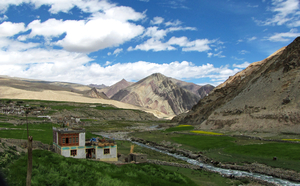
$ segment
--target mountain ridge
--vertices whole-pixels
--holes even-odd
[[[245,69],[228,78],[225,82],[216,87],[208,96],[200,100],[187,114],[174,117],[172,121],[183,123],[195,124],[200,129],[209,129],[238,130],[251,131],[255,130],[277,132],[281,131],[290,132],[300,132],[300,126],[296,124],[300,122],[299,102],[300,100],[299,91],[300,73],[300,38],[298,37],[289,45],[280,49],[265,59],[251,64]]]

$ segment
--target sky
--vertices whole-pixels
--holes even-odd
[[[138,81],[154,73],[161,73],[166,76],[201,85],[208,84],[217,85],[223,82],[229,77],[244,69],[250,64],[264,59],[281,48],[287,45],[300,35],[300,0],[294,0],[132,0],[2,0],[0,4],[0,75],[50,81],[59,81],[86,84],[104,84],[109,86],[123,79],[134,82]]]

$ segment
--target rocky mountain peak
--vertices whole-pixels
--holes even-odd
[[[200,98],[196,95],[185,89],[177,85],[167,77],[159,73],[155,73],[126,88],[121,90],[111,97],[112,99],[135,105],[144,107],[158,110],[166,114],[170,115],[179,114],[185,112],[191,108]]]

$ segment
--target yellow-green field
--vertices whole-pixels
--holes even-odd
[[[222,133],[218,133],[205,131],[193,130],[195,131],[191,131],[189,132],[200,134],[213,135],[224,135]]]

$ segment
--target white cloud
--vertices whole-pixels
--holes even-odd
[[[104,66],[108,66],[109,65],[113,63],[109,61],[108,61],[107,60]]]
[[[23,23],[18,23],[6,22],[2,22],[4,23],[0,24],[0,37],[7,37],[14,36],[14,35],[19,33],[22,32],[26,31],[25,26],[25,24]]]
[[[100,84],[111,85],[124,78],[129,81],[138,81],[145,77],[157,72],[161,73],[167,76],[179,79],[192,79],[210,78],[217,82],[226,80],[230,76],[235,74],[238,70],[236,69],[229,69],[228,66],[218,68],[211,64],[204,64],[200,66],[196,66],[191,62],[184,61],[180,62],[175,61],[175,62],[160,64],[142,61],[131,63],[119,63],[112,65],[108,60],[103,67],[95,62],[88,65],[82,64],[80,61],[78,64],[76,57],[68,53],[69,55],[55,55],[59,61],[64,60],[65,56],[69,58],[70,62],[61,63],[51,62],[34,63],[30,65],[19,64],[12,64],[8,65],[4,64],[0,64],[0,74],[5,75],[27,78],[39,79],[51,81],[59,81],[63,80],[69,82],[80,83],[85,84],[96,83]],[[50,51],[56,53],[56,51]],[[36,54],[42,54],[41,52]],[[83,58],[84,60],[88,60]]]
[[[117,55],[123,51],[123,49],[122,48],[118,48],[112,53],[117,56],[119,56]]]
[[[270,41],[277,42],[283,42],[290,41],[290,40],[295,38],[299,36],[300,36],[300,34],[297,29],[292,29],[288,32],[282,33],[276,33],[268,38],[266,38]]]
[[[134,48],[131,47],[131,48],[127,50],[142,50],[147,51],[151,50],[155,51],[172,50],[176,50],[175,46],[174,45],[182,47],[182,51],[195,51],[202,52],[207,51],[211,49],[209,45],[210,44],[216,42],[206,39],[198,39],[193,41],[189,41],[187,37],[184,36],[179,38],[178,37],[174,37],[170,38],[168,42],[163,43],[163,42],[154,38],[149,39],[145,42],[142,44],[138,45]]]
[[[247,62],[242,63],[244,64],[234,64],[231,66],[238,68],[245,68],[249,66],[251,64]]]
[[[299,17],[300,9],[300,4],[299,0],[272,0],[272,6],[270,9],[275,15],[271,18],[267,19],[267,20],[262,22],[260,21],[257,22],[262,23],[265,25],[282,25],[286,24],[291,27],[295,27],[298,25],[299,27],[300,15]]]
[[[209,45],[210,44],[214,41],[211,41],[207,39],[198,39],[193,41],[192,41],[186,44],[186,47],[181,50],[184,51],[195,51],[202,52],[207,51],[211,49]]]
[[[144,2],[149,2],[151,0],[138,0]]]
[[[66,32],[66,36],[61,40],[55,43],[56,44],[61,46],[65,49],[69,51],[80,52],[91,52],[106,48],[108,47],[117,46],[126,42],[139,35],[143,32],[144,28],[142,26],[127,22],[123,22],[118,20],[113,19],[109,19],[97,18],[98,19],[93,19],[86,22],[82,20],[77,21],[75,20],[68,20],[64,21],[62,20],[50,19],[42,23],[38,19],[32,22],[27,26],[32,30],[29,37],[39,36],[39,35],[52,38],[53,37],[57,37],[62,34]]]
[[[134,48],[130,47],[132,48],[128,49],[128,51],[135,50],[142,50],[147,51],[152,50],[156,52],[159,51],[172,50],[176,50],[176,48],[167,43],[163,43],[159,40],[153,39],[155,38],[151,38],[149,39],[145,42],[142,44],[138,45]]]
[[[9,18],[5,15],[2,16],[4,17],[0,17],[0,22],[1,22],[8,19]]]
[[[152,26],[154,27],[148,27],[144,33],[143,36],[144,37],[146,36],[151,37],[155,39],[161,39],[165,37],[167,35],[168,31],[169,30],[158,29],[158,27],[156,26]]]
[[[154,17],[153,20],[150,21],[150,24],[157,25],[161,24],[162,22],[163,24],[164,18],[160,17]]]
[[[67,12],[76,6],[82,10],[82,11],[92,13],[97,12],[101,10],[105,10],[113,7],[117,5],[107,2],[109,1],[103,0],[99,0],[101,1],[95,0],[67,0],[69,1],[63,0],[8,0],[2,1],[0,1],[0,12],[5,12],[10,5],[14,5],[18,6],[22,4],[23,3],[29,3],[35,7],[36,8],[38,8],[42,6],[42,5],[46,5],[50,6],[49,12],[55,14],[59,12]]]
[[[172,22],[170,21],[166,22],[165,25],[168,26],[177,26],[181,24],[182,24],[182,22],[178,20],[176,20]]]
[[[37,7],[39,7],[44,4],[51,5],[50,11],[56,13],[60,11],[68,11],[71,7],[78,6],[82,11],[94,13],[86,20],[65,20],[49,19],[43,22],[39,20],[35,20],[28,24],[27,28],[31,30],[30,35],[23,35],[18,38],[19,41],[25,41],[29,38],[33,38],[37,36],[43,36],[45,40],[45,44],[50,46],[54,45],[58,45],[69,51],[76,52],[82,52],[87,53],[97,51],[109,47],[116,47],[142,34],[144,30],[144,27],[133,23],[133,21],[143,20],[145,17],[144,13],[135,12],[131,7],[117,6],[104,0],[100,1],[94,0],[72,0],[65,2],[66,1],[49,0],[45,1],[39,0],[18,1],[18,2],[7,0],[11,3],[0,3],[0,7],[10,4],[14,4],[18,5],[22,2],[28,3],[30,2]],[[24,23],[15,23],[5,22],[0,25],[0,36],[12,36],[18,33],[26,30],[24,27]],[[52,42],[53,38],[60,36],[65,33],[65,37],[58,41]]]
[[[258,38],[254,36],[252,37],[247,39],[248,41],[252,41],[257,39]]]

